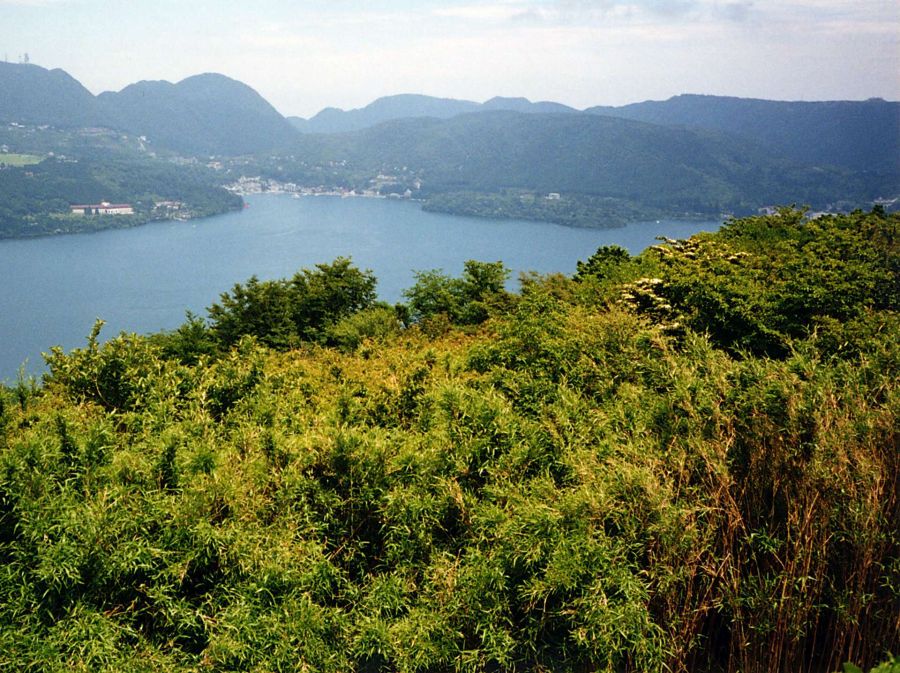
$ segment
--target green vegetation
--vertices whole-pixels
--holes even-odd
[[[723,132],[752,140],[781,157],[808,165],[832,165],[858,171],[892,174],[895,184],[900,172],[900,102],[877,99],[858,101],[779,101],[687,94],[673,97],[665,101],[648,101],[617,107],[591,107],[584,112],[613,116],[667,126],[678,126]]]
[[[207,73],[187,78],[175,84],[162,81],[144,81],[133,84],[118,92],[108,92],[95,96],[61,69],[48,70],[35,65],[0,62],[0,89],[4,94],[0,102],[0,122],[12,122],[20,125],[49,127],[68,130],[89,129],[93,131],[113,129],[144,138],[144,142],[156,151],[168,150],[187,155],[238,154],[269,151],[292,141],[297,133],[285,119],[250,87],[221,75]]]
[[[217,343],[225,347],[235,346],[245,336],[253,336],[265,345],[283,349],[298,345],[302,342],[324,342],[328,328],[349,315],[371,307],[375,301],[375,278],[368,272],[362,272],[351,265],[350,260],[340,258],[329,264],[320,264],[313,270],[304,269],[289,280],[260,282],[256,277],[251,278],[246,285],[236,284],[231,292],[221,294],[221,304],[213,304],[209,310],[211,333]]]
[[[424,210],[451,214],[502,219],[518,219],[550,222],[568,226],[606,228],[618,227],[631,222],[674,216],[664,208],[647,206],[621,198],[600,197],[581,194],[565,194],[556,199],[548,199],[547,195],[518,190],[508,190],[496,193],[462,192],[450,192],[430,195],[423,204]],[[679,217],[709,218],[711,213],[694,213],[680,212]]]
[[[0,391],[0,669],[30,671],[613,671],[735,672],[895,670],[900,631],[900,422],[900,216],[871,212],[807,221],[787,209],[778,215],[732,221],[718,234],[662,244],[635,257],[616,247],[603,248],[579,265],[576,277],[527,275],[516,295],[503,290],[504,265],[470,261],[461,279],[421,272],[404,308],[376,304],[373,277],[341,259],[275,282],[251,280],[175,332],[144,337],[125,334],[99,344],[99,324],[83,350],[51,352],[44,382]]]
[[[128,227],[169,216],[168,211],[154,211],[155,201],[178,201],[184,204],[178,211],[179,217],[200,217],[224,212],[240,207],[241,199],[218,187],[206,170],[128,154],[120,150],[101,157],[95,152],[87,153],[78,159],[50,157],[35,165],[7,168],[0,167],[0,238],[26,237],[60,233],[77,233],[119,227]],[[131,203],[135,210],[135,215],[97,216],[87,217],[70,214],[70,205],[98,203],[102,201]]]
[[[459,279],[451,278],[439,271],[417,272],[415,285],[404,293],[409,302],[409,316],[418,323],[440,317],[455,325],[474,325],[484,322],[495,309],[506,303],[507,295],[504,288],[509,272],[501,262],[488,263],[469,260],[465,263],[463,277]]]
[[[44,157],[28,154],[4,153],[0,153],[0,168],[13,167],[21,167],[40,163]]]
[[[594,114],[527,114],[501,111],[461,115],[446,119],[422,118],[394,120],[353,132],[328,135],[304,134],[276,159],[259,159],[257,174],[302,185],[370,188],[378,175],[393,176],[400,194],[407,188],[430,209],[457,214],[542,220],[578,226],[615,226],[629,221],[665,217],[718,217],[720,213],[752,214],[765,205],[795,201],[820,210],[873,203],[875,198],[895,196],[900,188],[897,171],[865,171],[823,164],[795,163],[749,139],[709,130],[657,125]],[[550,193],[561,194],[560,201],[544,199]]]
[[[144,81],[96,97],[63,71],[3,62],[0,67],[0,143],[21,152],[71,154],[87,140],[112,140],[141,152],[212,158],[231,180],[255,175],[312,188],[370,190],[384,194],[409,192],[429,209],[456,214],[549,221],[567,225],[603,227],[662,217],[717,219],[722,212],[746,216],[774,203],[803,203],[816,210],[845,211],[879,202],[897,208],[900,184],[898,103],[881,101],[783,102],[689,95],[613,108],[597,107],[580,112],[556,103],[497,97],[482,104],[414,95],[384,97],[361,109],[345,112],[331,108],[294,126],[247,85],[217,74],[196,75],[176,83]],[[77,230],[77,224],[46,217],[49,211],[30,211],[38,223],[15,220],[15,236]],[[543,199],[549,192],[563,195],[559,202]]]
[[[297,134],[288,121],[255,91],[247,85],[219,74],[208,73],[189,77],[174,84],[163,81],[144,81],[135,83],[118,92],[104,92],[95,99],[108,121],[105,125],[147,138],[147,142],[155,149],[164,149],[192,156],[233,155],[272,151],[293,141]]]

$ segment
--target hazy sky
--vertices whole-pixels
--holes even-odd
[[[14,62],[26,51],[34,64],[63,68],[95,93],[120,88],[140,79],[176,80],[202,72],[220,72],[251,85],[285,115],[310,116],[325,106],[359,107],[382,95],[411,92],[478,100],[500,95],[559,101],[578,107],[664,98],[686,92],[797,100],[886,98],[900,100],[900,0],[494,0],[490,1],[396,0],[300,0],[0,0],[0,56]]]

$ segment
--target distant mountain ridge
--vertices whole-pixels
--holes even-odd
[[[421,117],[448,119],[461,114],[500,110],[535,114],[582,113],[615,117],[670,127],[682,127],[726,133],[759,143],[773,153],[795,162],[817,165],[831,165],[856,171],[900,173],[900,103],[876,99],[861,101],[781,101],[708,95],[684,94],[662,101],[648,101],[620,106],[593,106],[583,111],[555,102],[532,102],[525,98],[493,98],[483,103],[472,101],[408,94],[379,98],[363,108],[345,111],[335,108],[327,108],[308,120],[295,117],[288,118],[296,128],[305,133],[334,133],[360,130],[398,119]]]
[[[603,115],[579,114],[524,114],[505,110],[458,115],[448,119],[422,118],[399,119],[345,134],[303,135],[297,145],[297,153],[315,162],[341,162],[361,173],[389,172],[403,166],[415,170],[424,183],[424,194],[451,192],[502,192],[506,190],[526,190],[546,194],[552,192],[614,198],[687,212],[751,211],[763,204],[799,202],[822,204],[848,196],[873,198],[883,183],[871,186],[843,169],[802,166],[771,154],[751,141],[718,132],[652,124]]]
[[[406,118],[429,117],[444,119],[467,113],[502,110],[536,114],[551,113],[574,113],[579,111],[571,107],[555,102],[532,102],[525,98],[494,97],[483,103],[467,100],[444,98],[415,94],[401,94],[379,98],[365,107],[346,111],[338,108],[326,108],[311,118],[289,117],[290,122],[303,133],[339,133],[359,130],[389,121]]]
[[[248,85],[219,74],[201,74],[176,82],[144,81],[95,96],[62,70],[49,70],[33,65],[0,63],[0,121],[68,128],[100,126],[147,138],[148,149],[164,149],[190,156],[279,155],[295,165],[297,174],[316,182],[326,176],[320,162],[350,166],[361,181],[401,166],[417,171],[425,190],[448,193],[530,190],[655,203],[683,211],[738,208],[751,209],[766,203],[815,203],[900,196],[900,103],[881,101],[784,102],[711,96],[689,95],[616,107],[598,106],[582,111],[557,103],[498,97],[482,102],[409,94],[383,97],[356,111],[327,108],[309,120],[287,119]]]
[[[719,131],[754,140],[794,161],[819,165],[829,164],[855,170],[900,172],[900,102],[890,102],[880,99],[861,101],[777,101],[705,95],[685,94],[662,101],[647,101],[618,107],[600,106],[588,108],[585,112],[629,119],[667,126],[678,126]]]
[[[219,74],[205,74],[189,77],[175,84],[164,81],[143,81],[130,85],[119,92],[105,92],[96,97],[63,70],[48,70],[37,65],[0,63],[0,121],[53,126],[60,128],[107,127],[147,137],[151,146],[186,154],[247,154],[274,150],[294,140],[297,134],[288,121],[254,90],[247,85]]]
[[[532,102],[525,98],[496,97],[484,102],[410,94],[381,97],[363,108],[346,111],[328,107],[310,119],[285,118],[251,87],[222,75],[209,73],[186,78],[178,83],[142,81],[96,97],[67,73],[30,64],[0,63],[0,121],[47,124],[62,128],[105,126],[148,137],[151,146],[187,154],[240,155],[275,151],[295,141],[298,130],[308,134],[357,131],[398,119],[424,117],[447,119],[463,114],[497,111],[510,111],[533,114],[585,114],[616,117],[671,127],[683,127],[721,132],[753,141],[775,155],[804,164],[841,167],[855,171],[900,174],[900,103],[875,99],[860,101],[790,102],[717,96],[685,94],[662,101],[648,101],[615,107],[598,105],[582,111],[556,102]]]

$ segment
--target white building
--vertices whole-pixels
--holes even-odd
[[[130,215],[134,214],[134,210],[131,204],[114,204],[104,201],[99,204],[77,205],[71,205],[70,210],[71,214],[84,215]]]

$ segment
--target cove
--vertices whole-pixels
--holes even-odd
[[[108,338],[123,331],[145,333],[178,327],[188,309],[200,315],[224,291],[256,274],[261,280],[290,276],[300,269],[341,256],[352,257],[355,266],[375,272],[380,298],[392,302],[402,300],[402,291],[414,283],[414,271],[440,269],[452,275],[460,275],[465,260],[502,261],[517,274],[524,271],[571,273],[601,245],[619,244],[635,254],[655,242],[657,235],[683,239],[699,231],[716,231],[720,222],[668,221],[632,224],[612,229],[583,229],[526,221],[481,219],[425,212],[412,202],[377,199],[327,197],[294,198],[281,194],[259,194],[247,197],[248,208],[240,212],[186,222],[158,222],[131,229],[33,239],[0,241],[0,265],[4,276],[0,292],[0,380],[12,381],[23,362],[27,373],[38,374],[44,370],[41,354],[56,344],[68,349],[83,346],[96,318],[107,321],[101,336]]]

